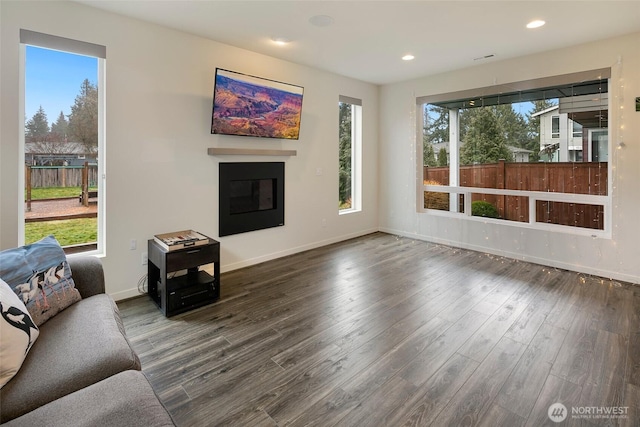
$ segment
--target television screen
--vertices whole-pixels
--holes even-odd
[[[302,87],[217,68],[215,78],[211,134],[218,134],[261,137],[297,140],[299,137],[303,91]]]

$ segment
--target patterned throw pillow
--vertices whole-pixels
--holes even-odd
[[[39,335],[39,331],[37,327],[33,322],[24,304],[6,283],[0,278],[0,361],[0,390],[17,373],[31,347]]]
[[[5,280],[23,302],[38,327],[61,311],[81,299],[80,295],[71,276],[71,271],[64,252],[57,241],[53,236],[48,236],[39,241],[29,245],[0,252],[0,277]]]

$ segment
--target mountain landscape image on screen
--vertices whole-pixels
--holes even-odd
[[[234,135],[289,139],[298,139],[299,135],[303,91],[301,87],[271,81],[224,70],[218,69],[216,73],[212,126],[212,133]]]

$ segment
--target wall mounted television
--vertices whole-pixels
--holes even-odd
[[[303,87],[275,81],[227,70],[216,68],[215,78],[211,134],[217,134],[298,140],[299,137],[303,94]]]

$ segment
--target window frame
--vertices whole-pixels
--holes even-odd
[[[582,138],[583,132],[583,126],[579,123],[570,119],[572,122],[572,138]],[[576,129],[577,125],[578,127],[576,131]]]
[[[24,207],[25,169],[25,127],[24,118],[26,114],[26,83],[25,79],[26,67],[26,45],[73,54],[93,57],[97,59],[98,81],[98,150],[97,154],[98,182],[97,229],[97,249],[67,254],[68,257],[92,255],[102,257],[106,256],[106,161],[105,157],[106,151],[106,47],[101,45],[28,30],[20,29],[19,61],[19,110],[21,119],[19,125],[19,160],[18,193],[19,202],[18,225],[18,245],[25,245],[25,218]]]
[[[612,239],[612,205],[613,193],[612,162],[607,162],[608,175],[607,192],[606,196],[582,194],[468,187],[457,185],[460,167],[457,147],[451,148],[450,171],[450,185],[425,185],[423,179],[423,114],[416,114],[416,211],[423,214],[454,218],[464,218],[464,220],[544,231],[559,232],[570,234]],[[599,79],[608,81],[609,93],[613,90],[610,68],[599,69],[569,74],[463,91],[418,97],[416,99],[416,108],[422,112],[426,104],[496,95],[522,90],[541,89],[558,85]],[[537,201],[545,201],[601,205],[604,211],[604,226],[602,230],[539,222],[536,221],[536,209]],[[486,194],[502,196],[522,196],[528,198],[529,212],[528,222],[511,221],[484,217],[472,216],[471,209],[472,194]],[[424,192],[448,193],[450,197],[450,211],[424,208]],[[613,147],[614,115],[610,113],[608,128],[608,159],[612,159]],[[458,212],[458,196],[463,194],[465,207],[463,212]],[[613,101],[615,97],[610,94],[607,98],[608,112],[614,111]],[[458,155],[455,162],[453,158],[454,153]],[[459,132],[458,128],[453,131]]]

